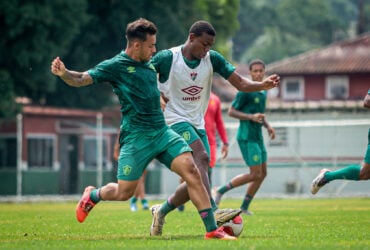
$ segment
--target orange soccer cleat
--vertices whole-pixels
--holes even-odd
[[[77,220],[81,223],[84,222],[85,218],[87,217],[89,213],[95,205],[95,204],[90,198],[90,194],[93,189],[95,189],[95,187],[91,186],[87,186],[89,187],[86,187],[82,196],[82,197],[78,203],[76,209],[76,216]]]
[[[229,240],[236,240],[237,238],[233,236],[231,236],[225,232],[222,226],[213,231],[209,232],[206,233],[204,238],[207,239],[212,239]]]

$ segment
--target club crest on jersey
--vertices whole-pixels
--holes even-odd
[[[127,176],[131,173],[132,169],[132,167],[128,165],[127,165],[123,167],[123,175]]]
[[[190,76],[193,81],[195,81],[197,77],[197,73],[196,72],[192,72],[191,74],[190,72]]]

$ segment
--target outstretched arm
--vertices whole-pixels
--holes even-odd
[[[81,72],[71,71],[67,69],[66,68],[64,64],[60,59],[61,58],[57,57],[52,61],[51,67],[51,71],[54,75],[58,76],[65,82],[69,85],[75,87],[80,87],[89,85],[93,83],[93,80],[90,75],[86,72]]]
[[[240,76],[237,72],[234,71],[227,80],[236,88],[240,91],[245,92],[253,92],[263,90],[267,90],[276,87],[280,82],[280,78],[279,76],[275,74],[271,75],[263,80],[262,82],[253,81],[245,77]]]
[[[240,120],[248,120],[259,123],[263,124],[264,118],[265,118],[265,114],[260,113],[248,114],[235,109],[234,107],[230,106],[228,113],[229,116]]]

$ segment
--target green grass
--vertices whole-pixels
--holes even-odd
[[[75,203],[0,203],[0,249],[151,249],[213,249],[338,249],[370,249],[370,198],[318,199],[260,199],[256,198],[251,208],[255,216],[243,216],[245,229],[237,241],[203,240],[204,228],[192,204],[188,203],[185,212],[181,213],[176,210],[168,216],[162,237],[149,237],[149,230],[152,215],[147,211],[139,211],[134,213],[129,210],[128,202],[102,202],[96,206],[84,223],[80,224],[76,221],[74,213]],[[221,207],[237,208],[241,200],[230,200],[224,199]]]

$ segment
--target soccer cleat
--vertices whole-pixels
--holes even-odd
[[[241,213],[249,216],[253,216],[254,215],[253,212],[252,212],[248,210],[243,210],[243,208]]]
[[[132,202],[130,202],[130,208],[132,212],[136,212],[138,209],[136,203]]]
[[[212,239],[229,240],[236,240],[237,238],[233,236],[231,236],[225,232],[223,227],[222,226],[211,232],[207,232],[204,237],[204,239]]]
[[[76,209],[76,217],[79,222],[82,223],[88,215],[95,205],[95,204],[90,198],[90,194],[93,189],[95,189],[95,187],[91,186],[87,186],[89,187],[86,187],[82,196],[82,197],[78,203]]]
[[[142,205],[143,206],[143,210],[149,210],[149,207],[148,202],[143,202]]]
[[[325,180],[324,176],[326,172],[330,172],[330,170],[328,169],[322,169],[317,177],[312,181],[311,188],[311,192],[312,194],[316,194],[320,189],[322,187],[327,183],[330,181]]]
[[[220,226],[229,221],[233,219],[241,213],[243,211],[240,209],[217,209],[214,213],[214,215],[217,225]]]
[[[212,196],[217,206],[219,205],[222,197],[222,194],[217,191],[217,187],[214,187],[212,190]]]
[[[161,236],[162,234],[162,229],[165,222],[164,216],[160,216],[159,213],[161,206],[160,204],[155,204],[157,205],[153,205],[150,209],[152,214],[152,224],[150,230],[150,235],[153,236]]]

